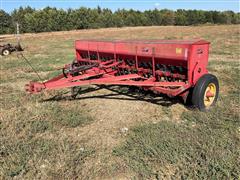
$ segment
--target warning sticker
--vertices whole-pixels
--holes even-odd
[[[176,48],[176,54],[182,54],[182,48]]]

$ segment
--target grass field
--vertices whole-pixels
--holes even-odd
[[[216,26],[175,27],[172,26],[160,27],[113,28],[106,29],[34,34],[26,34],[22,36],[22,44],[27,47],[24,53],[44,80],[56,75],[56,68],[72,61],[74,57],[73,41],[77,39],[184,39],[201,38],[212,42],[209,63],[209,71],[218,77],[220,84],[220,96],[216,106],[210,112],[204,113],[190,110],[177,99],[169,99],[151,94],[131,92],[126,88],[114,87],[96,87],[84,88],[81,94],[74,100],[69,99],[69,89],[42,93],[37,95],[29,95],[24,92],[24,85],[31,80],[38,80],[37,76],[27,64],[14,53],[7,57],[1,57],[0,86],[1,93],[0,132],[0,179],[14,178],[19,179],[113,179],[184,179],[240,179],[240,127],[239,110],[240,77],[239,73],[240,37],[240,25],[220,25]],[[14,42],[12,36],[3,36],[2,40]]]

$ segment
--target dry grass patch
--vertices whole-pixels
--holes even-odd
[[[1,94],[0,145],[0,178],[34,179],[32,178],[55,179],[68,178],[72,179],[89,178],[93,179],[110,178],[149,177],[154,178],[163,177],[179,177],[190,178],[212,176],[219,177],[235,177],[237,166],[234,161],[238,152],[231,148],[238,147],[233,126],[238,127],[239,98],[239,70],[238,66],[239,54],[239,25],[179,27],[175,26],[157,27],[114,28],[94,30],[85,30],[65,32],[30,34],[22,35],[23,44],[26,48],[24,53],[43,79],[47,79],[62,72],[55,69],[71,62],[74,57],[74,40],[79,39],[184,39],[199,38],[209,40],[212,44],[211,48],[209,70],[218,76],[220,81],[220,100],[214,112],[206,115],[196,112],[191,112],[177,99],[169,99],[162,96],[157,96],[150,93],[143,93],[128,88],[115,86],[109,87],[97,87],[83,88],[76,100],[70,100],[68,89],[54,91],[36,95],[29,95],[24,92],[24,84],[31,80],[38,80],[32,69],[22,60],[17,58],[15,53],[7,57],[1,57],[0,90]],[[205,161],[200,158],[203,166],[197,164],[201,153],[207,157],[209,161]],[[209,149],[220,149],[221,151],[211,158]],[[222,126],[213,126],[215,117],[224,118],[216,122]],[[221,133],[225,135],[221,145],[219,137]],[[210,118],[210,123],[205,123],[204,118]],[[234,118],[234,122],[226,119],[225,117]],[[232,159],[226,155],[227,150]],[[225,156],[223,163],[221,153]],[[189,137],[191,141],[183,141]],[[203,174],[194,171],[201,170]],[[190,169],[195,173],[189,173]],[[14,42],[14,38],[9,41]]]

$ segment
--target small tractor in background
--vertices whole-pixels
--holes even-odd
[[[20,44],[19,42],[17,45],[15,45],[8,43],[9,44],[0,45],[0,54],[3,56],[7,56],[11,54],[12,52],[17,51],[23,51],[23,49],[21,45]]]
[[[24,50],[21,45],[20,42],[20,38],[19,25],[20,24],[16,23],[17,34],[16,35],[17,41],[17,45],[14,45],[9,43],[0,45],[0,55],[5,56],[7,56],[11,54],[12,52],[17,51],[24,51]]]
[[[194,106],[200,110],[205,111],[215,104],[217,100],[219,91],[219,84],[216,76],[209,74],[207,69],[209,52],[209,42],[204,40],[157,40],[107,41],[85,40],[77,40],[75,43],[76,58],[73,62],[64,66],[61,74],[45,82],[31,82],[25,86],[27,92],[32,93],[37,93],[46,90],[65,88],[73,88],[78,86],[95,85],[108,85],[131,86],[139,87],[144,90],[149,90],[161,94],[165,94],[171,97],[181,96],[185,102],[189,99]]]

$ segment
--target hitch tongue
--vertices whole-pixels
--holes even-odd
[[[31,94],[38,93],[42,91],[44,88],[45,90],[45,87],[43,83],[33,82],[29,82],[29,84],[26,84],[25,87],[25,91]]]

